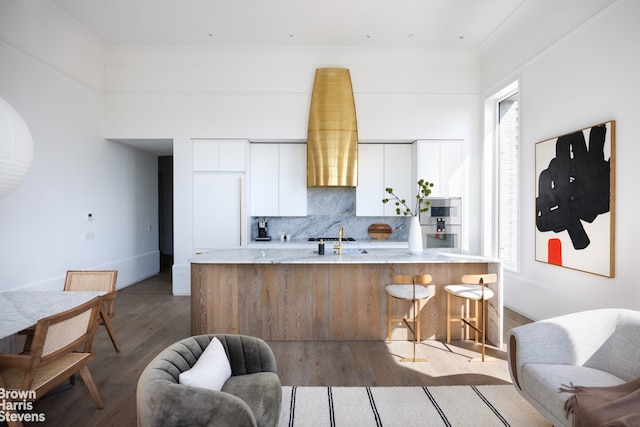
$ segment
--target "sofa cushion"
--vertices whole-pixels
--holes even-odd
[[[179,382],[181,384],[204,388],[217,391],[221,390],[224,384],[231,376],[231,367],[224,348],[219,340],[214,337],[191,368],[179,374]]]
[[[251,374],[233,376],[227,380],[222,389],[223,392],[229,393],[243,400],[249,406],[256,417],[257,426],[268,426],[277,425],[280,413],[280,407],[282,396],[282,388],[278,375],[271,372],[260,372]]]
[[[610,386],[624,383],[624,380],[606,372],[591,368],[571,365],[543,364],[525,364],[523,368],[520,383],[525,393],[537,404],[536,409],[540,410],[543,408],[559,420],[566,421],[557,425],[567,424],[564,409],[564,403],[572,394],[560,392],[559,388],[572,385],[599,386]]]

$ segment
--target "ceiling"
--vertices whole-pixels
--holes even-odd
[[[551,44],[618,0],[296,0],[48,0],[108,46],[181,46],[194,45],[227,46],[302,46],[419,48],[439,49],[487,49],[496,41],[537,40],[538,45]],[[120,142],[160,155],[171,153],[171,140],[125,140]]]
[[[378,46],[475,49],[517,9],[528,0],[50,0],[108,45],[172,45],[331,46]]]

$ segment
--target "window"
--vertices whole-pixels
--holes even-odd
[[[503,262],[506,269],[517,270],[518,264],[519,176],[519,96],[517,91],[509,93],[507,97],[499,100],[497,104],[497,130],[496,134],[497,154],[497,221],[496,225],[497,231],[497,255]]]

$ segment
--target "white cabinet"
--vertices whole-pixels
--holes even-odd
[[[251,183],[250,196],[251,216],[278,216],[279,210],[278,186],[279,178],[279,152],[277,144],[252,143],[250,146],[251,160],[250,175]]]
[[[384,207],[382,203],[384,196],[384,148],[384,144],[358,144],[358,184],[356,190],[356,216],[382,216],[384,213]]]
[[[245,140],[228,140],[206,139],[193,139],[193,171],[212,172],[239,171],[246,171],[246,147],[248,142]]]
[[[382,204],[382,199],[388,197],[385,188],[389,187],[393,188],[395,194],[401,198],[405,198],[409,205],[413,200],[417,185],[414,181],[413,156],[413,144],[396,143],[382,144],[368,144],[364,143],[358,145],[358,185],[356,191],[356,216],[395,216],[395,204],[390,202],[386,204]]]
[[[242,218],[244,174],[238,173],[227,173],[195,172],[193,176],[193,246],[196,251],[205,249],[222,248],[233,248],[242,246],[244,237],[244,219]]]
[[[391,187],[396,195],[407,200],[409,206],[413,208],[413,202],[415,195],[417,184],[414,180],[413,169],[412,145],[408,144],[385,144],[384,180],[383,193],[383,197],[387,197],[387,193],[384,192],[384,188]],[[390,202],[384,205],[384,216],[396,216],[396,205]]]
[[[306,144],[298,143],[251,143],[251,189],[250,193],[251,207],[251,216],[257,217],[280,216],[307,216],[306,157]]]
[[[307,216],[307,159],[306,144],[279,144],[279,188],[278,195],[280,216]]]
[[[436,197],[462,197],[463,189],[464,164],[463,149],[463,141],[459,140],[419,140],[417,143],[417,175],[418,179],[422,178],[435,184],[432,190],[431,196]]]

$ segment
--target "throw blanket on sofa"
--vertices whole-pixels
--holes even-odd
[[[599,427],[640,426],[640,378],[617,386],[605,387],[597,387],[575,386],[571,383],[571,387],[560,388],[561,392],[574,393],[565,403],[564,407],[567,416],[572,412],[574,416],[573,423],[574,427]]]

